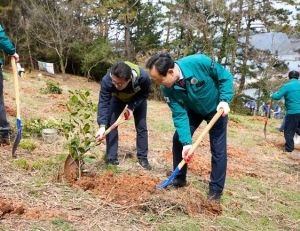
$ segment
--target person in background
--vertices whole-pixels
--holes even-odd
[[[276,104],[275,107],[274,115],[275,119],[280,119],[281,117],[281,108],[279,104]]]
[[[263,108],[264,110],[265,117],[269,116],[267,117],[270,118],[271,118],[271,110],[269,113],[270,107],[270,102],[266,102]]]
[[[150,79],[146,71],[137,65],[129,62],[119,62],[114,64],[108,73],[102,78],[101,89],[99,94],[98,113],[97,122],[100,127],[95,136],[98,141],[101,141],[104,137],[104,131],[115,122],[124,109],[127,104],[128,106],[125,115],[125,119],[128,120],[134,117],[134,122],[136,130],[136,142],[138,162],[144,168],[148,170],[152,168],[148,161],[148,133],[146,120],[147,108],[147,100],[151,90],[150,83]],[[118,128],[114,128],[106,137],[106,164],[119,165],[118,156]]]
[[[277,92],[271,94],[270,97],[275,100],[280,100],[283,96],[285,100],[286,114],[284,127],[285,147],[284,151],[291,154],[294,150],[294,142],[293,138],[300,124],[300,83],[298,80],[299,76],[299,72],[295,71],[288,72],[289,82],[285,83]]]
[[[256,100],[255,102],[254,98],[251,98],[247,105],[248,105],[249,110],[250,114],[250,115],[254,115],[256,107]]]
[[[10,144],[10,133],[11,135],[10,129],[10,125],[7,119],[5,106],[4,102],[3,87],[3,78],[2,67],[3,63],[1,57],[0,60],[0,66],[1,64],[0,73],[0,143],[3,143]],[[13,57],[17,63],[19,60],[19,56],[16,52],[16,50],[14,46],[8,37],[7,37],[5,32],[1,25],[0,26],[0,49],[4,51],[7,54]]]
[[[227,132],[228,114],[230,110],[229,105],[234,93],[233,86],[233,77],[226,69],[212,59],[202,54],[191,55],[175,61],[166,53],[160,53],[148,59],[146,66],[149,70],[150,77],[161,86],[165,100],[172,111],[172,117],[176,131],[173,136],[173,145],[172,149],[173,155],[173,168],[175,169],[182,159],[189,163],[194,154],[187,155],[192,146],[192,135],[204,119],[208,124],[219,109],[223,108],[223,114],[212,127],[209,132],[210,141],[212,170],[210,175],[209,190],[207,200],[219,203],[221,198],[225,183],[227,164]],[[171,184],[176,187],[182,187],[186,185],[187,165],[184,165]]]
[[[17,63],[16,66],[17,66],[17,70],[19,77],[23,77],[24,73],[25,73],[25,69],[21,67],[20,63]]]

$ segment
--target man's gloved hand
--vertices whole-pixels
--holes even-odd
[[[15,54],[11,55],[15,60],[15,62],[19,62],[19,56],[16,52]]]
[[[194,153],[192,153],[188,155],[189,150],[191,149],[192,145],[186,145],[184,146],[183,147],[182,154],[182,158],[184,159],[186,163],[189,163],[192,159],[194,155]]]
[[[105,136],[104,135],[106,128],[105,130],[105,126],[100,126],[100,127],[95,136],[96,140],[98,141],[102,141],[103,140]]]
[[[131,119],[133,115],[133,111],[129,109],[126,109],[125,113],[124,114],[125,120],[127,120]]]
[[[272,98],[272,96],[273,92],[270,93],[270,98]]]
[[[223,108],[223,112],[222,116],[225,117],[223,116],[229,115],[227,114],[231,111],[230,110],[229,106],[227,102],[221,101],[218,105],[216,110],[218,111],[222,108]]]

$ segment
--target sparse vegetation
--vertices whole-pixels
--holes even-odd
[[[0,230],[65,230],[87,231],[92,230],[131,230],[176,231],[183,230],[198,231],[247,230],[286,230],[295,231],[300,229],[299,216],[300,198],[299,161],[291,159],[280,151],[284,143],[283,134],[276,130],[282,120],[269,119],[267,129],[267,139],[263,137],[264,117],[248,116],[231,113],[229,117],[228,134],[228,166],[225,190],[221,201],[222,211],[219,216],[206,206],[205,201],[208,185],[210,169],[210,149],[207,135],[202,141],[189,168],[188,177],[189,186],[182,189],[171,188],[160,190],[155,190],[155,185],[167,178],[166,172],[172,171],[171,145],[174,129],[169,109],[165,103],[150,100],[148,104],[149,160],[153,167],[153,171],[144,171],[136,163],[135,131],[133,121],[119,126],[119,166],[106,166],[104,162],[105,145],[93,146],[84,156],[84,167],[85,173],[83,179],[70,183],[63,176],[63,164],[69,152],[70,139],[65,139],[60,132],[59,139],[61,150],[56,148],[56,143],[47,144],[39,137],[33,140],[36,145],[35,149],[29,151],[22,146],[18,147],[16,160],[11,158],[11,146],[1,146],[1,172],[0,203],[13,206],[21,205],[17,208],[11,207],[13,211],[25,211],[19,214],[7,213],[1,216]],[[78,124],[84,121],[94,126],[96,122],[95,106],[97,102],[99,86],[91,82],[87,83],[78,78],[63,85],[64,91],[61,99],[43,100],[43,107],[33,109],[24,105],[29,97],[36,95],[23,94],[23,107],[29,108],[26,112],[22,108],[23,127],[30,134],[39,131],[44,127],[42,119],[45,113],[50,117],[69,125],[73,130],[61,129],[61,131],[79,132]],[[73,94],[66,94],[70,90],[75,93],[74,89],[82,88],[86,83],[92,89],[87,97],[94,107],[80,112],[91,113],[87,121],[82,114],[74,114],[73,120],[68,120],[69,110],[57,110],[57,106],[64,98],[66,105]],[[22,89],[36,89],[39,83],[33,84],[30,79],[21,79]],[[13,105],[14,89],[9,87],[14,82],[8,81],[8,101],[7,105]],[[205,121],[196,131],[193,138],[197,138],[206,124]],[[22,137],[21,142],[27,143],[26,147],[30,146],[32,137]],[[77,112],[76,104],[80,109],[80,103],[75,103],[73,112]],[[48,121],[48,127],[51,123],[55,128],[57,123]],[[15,120],[15,116],[9,116],[11,121]],[[92,142],[94,133],[90,131]],[[40,97],[39,91],[33,91]],[[296,150],[300,151],[300,147],[296,145]],[[39,115],[40,119],[34,121]],[[84,89],[81,93],[86,94]]]
[[[27,121],[24,121],[24,123],[22,131],[22,136],[25,137],[36,137],[34,136],[41,137],[42,135],[42,130],[48,128],[58,128],[60,125],[59,121],[54,119],[50,120],[45,120],[35,115]]]
[[[22,139],[19,144],[19,147],[29,151],[33,151],[36,147],[36,146],[35,142],[31,139]]]
[[[46,81],[46,86],[48,87],[44,88],[41,88],[40,91],[42,94],[62,94],[62,89],[59,84],[59,83],[51,81]]]

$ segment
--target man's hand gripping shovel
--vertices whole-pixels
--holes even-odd
[[[76,173],[79,168],[79,160],[74,159],[71,155],[68,155],[65,161],[64,166],[64,174],[66,175],[70,175],[75,171]],[[105,130],[105,132],[101,140],[94,145],[97,146],[101,144],[107,134],[108,134],[117,127],[122,124],[128,121],[126,120],[125,116],[125,113],[127,109],[127,106],[126,106],[123,111],[118,118],[115,123]],[[87,153],[90,149],[90,147],[85,150]]]
[[[100,143],[99,143],[95,145],[99,145],[102,142],[107,134],[108,134],[117,127],[121,124],[125,123],[127,121],[125,117],[125,113],[127,109],[127,106],[126,106],[123,111],[118,118],[114,124],[112,125],[107,129],[106,129],[104,134],[100,142]]]
[[[223,113],[223,109],[220,109],[214,116],[208,124],[204,129],[194,144],[193,144],[188,153],[188,155],[192,154],[199,145],[203,138],[209,131],[222,114]],[[156,187],[159,189],[161,189],[171,184],[174,179],[183,166],[186,164],[186,161],[183,159],[178,165],[172,173],[170,177],[166,180],[161,183],[161,184]]]

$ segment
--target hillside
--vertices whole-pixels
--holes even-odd
[[[299,179],[300,161],[282,153],[284,142],[283,134],[277,131],[282,120],[269,119],[267,127],[267,137],[264,136],[264,118],[230,114],[228,129],[228,164],[226,185],[220,206],[205,202],[208,187],[210,168],[210,156],[208,136],[204,138],[196,151],[195,157],[189,165],[187,186],[180,189],[170,187],[160,190],[156,189],[157,185],[168,177],[172,171],[171,145],[174,129],[171,119],[171,114],[166,103],[148,100],[149,161],[154,169],[150,171],[143,170],[137,163],[135,144],[135,132],[132,120],[119,126],[119,154],[120,166],[116,169],[106,170],[103,158],[105,147],[104,143],[88,152],[96,158],[85,164],[85,172],[79,180],[69,181],[63,176],[63,165],[68,153],[64,145],[66,141],[59,135],[55,143],[46,143],[43,138],[34,135],[27,139],[36,144],[34,151],[18,147],[17,158],[12,158],[11,153],[12,146],[4,145],[0,147],[0,230],[11,231],[46,230],[79,230],[153,230],[170,231],[191,230],[300,230],[300,183]],[[63,83],[61,75],[44,75],[40,82],[37,77],[39,72],[33,72],[19,79],[21,106],[21,118],[23,125],[39,118],[43,121],[54,119],[59,120],[67,117],[66,103],[69,99],[68,90],[91,90],[93,102],[97,103],[100,85],[70,74],[67,81]],[[16,110],[13,78],[10,70],[5,70],[7,79],[4,83],[5,101],[11,125],[15,129]],[[63,91],[61,95],[40,93],[40,89],[46,86],[45,81],[50,79],[60,84]],[[205,126],[203,122],[193,137],[195,141]],[[300,145],[296,145],[296,150],[300,152]]]

